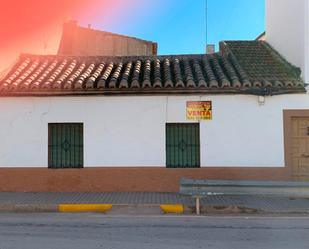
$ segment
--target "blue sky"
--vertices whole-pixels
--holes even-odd
[[[158,42],[159,46],[159,54],[175,54],[204,53],[205,49],[206,36],[205,27],[205,0],[114,0],[119,9],[119,15],[116,11],[101,10],[96,14],[89,13],[80,19],[80,23],[85,26],[89,23],[95,28],[142,38]],[[255,39],[264,29],[264,19],[265,15],[264,10],[265,0],[208,0],[208,43],[215,44],[218,49],[218,42],[222,40],[245,39]],[[125,6],[122,11],[118,6]],[[126,6],[129,1],[130,7]]]

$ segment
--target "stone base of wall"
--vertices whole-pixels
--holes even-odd
[[[179,191],[179,180],[182,178],[205,179],[246,180],[293,180],[288,168],[239,168],[235,167],[231,168],[210,168],[188,169],[171,169],[156,167],[102,167],[98,168],[68,169],[27,168],[0,168],[0,191],[15,192],[70,192],[81,191],[85,192],[90,191],[97,192],[104,191],[123,192],[127,191],[132,192],[175,192]]]

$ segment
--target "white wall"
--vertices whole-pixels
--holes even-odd
[[[309,95],[303,94],[267,97],[265,105],[259,106],[256,96],[234,95],[197,96],[117,97],[21,97],[0,97],[0,167],[7,167],[33,166],[42,167],[47,167],[48,122],[84,122],[84,166],[165,166],[165,122],[186,122],[186,100],[213,100],[213,120],[200,122],[201,148],[201,166],[265,166],[282,167],[284,163],[283,124],[283,109],[309,109]]]
[[[266,0],[266,41],[274,47],[279,52],[291,63],[301,68],[302,70],[302,76],[305,81],[309,83],[309,5],[309,0]]]

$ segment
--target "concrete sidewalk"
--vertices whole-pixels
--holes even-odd
[[[105,192],[95,193],[91,192],[67,193],[22,193],[0,192],[0,211],[5,212],[59,212],[59,205],[70,204],[80,207],[81,204],[93,208],[98,205],[112,205],[111,210],[106,210],[112,213],[118,210],[118,213],[126,213],[129,209],[129,213],[143,214],[148,213],[146,209],[153,210],[160,213],[160,205],[181,205],[186,213],[193,213],[194,209],[194,200],[190,197],[181,195],[177,193],[132,192]],[[202,213],[282,213],[309,214],[309,199],[305,198],[294,198],[280,197],[258,196],[234,195],[232,196],[211,196],[201,199]],[[84,206],[82,211],[87,211]]]

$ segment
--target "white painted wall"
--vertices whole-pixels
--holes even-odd
[[[31,97],[0,97],[0,167],[7,167],[47,167],[48,122],[84,122],[84,166],[165,166],[165,122],[186,122],[186,101],[193,100],[213,100],[213,120],[200,122],[201,148],[201,166],[251,166],[280,167],[284,166],[283,121],[283,109],[309,109],[309,95],[304,94],[267,97],[265,105],[259,106],[256,96],[235,95],[190,96],[124,97]]]
[[[266,41],[271,45],[291,63],[301,68],[302,72],[302,76],[305,81],[309,83],[309,5],[309,0],[266,0]]]

